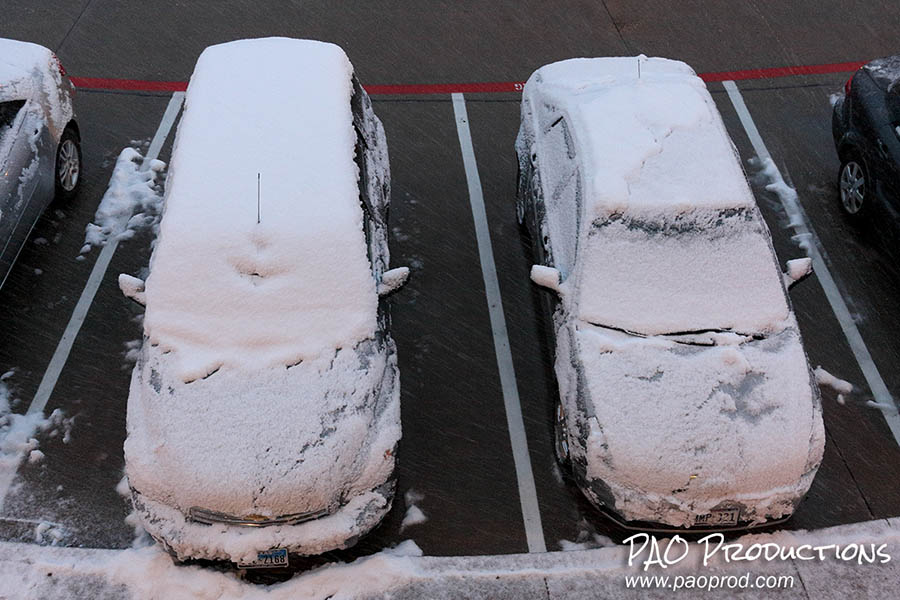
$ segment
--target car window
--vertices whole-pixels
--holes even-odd
[[[543,186],[547,225],[556,269],[560,270],[561,275],[564,280],[571,271],[574,263],[578,234],[581,189],[580,176],[575,162],[576,152],[567,121],[560,116],[551,121],[541,140],[540,157],[541,180]]]
[[[372,253],[372,246],[374,235],[373,209],[369,192],[369,178],[367,154],[369,150],[366,138],[363,132],[365,124],[365,116],[363,104],[363,91],[359,82],[354,75],[352,79],[353,91],[351,98],[351,109],[354,129],[356,137],[354,160],[359,172],[358,183],[359,196],[364,215],[364,231],[366,238],[367,255],[374,272],[374,263]]]
[[[25,105],[25,100],[16,100],[12,101],[0,102],[0,139],[2,139],[14,122],[19,112]]]

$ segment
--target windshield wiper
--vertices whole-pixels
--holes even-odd
[[[766,335],[759,333],[745,333],[736,331],[729,329],[715,328],[683,331],[651,335],[634,331],[619,327],[587,321],[590,325],[609,330],[616,331],[635,337],[645,338],[656,337],[673,338],[693,336],[697,336],[705,334],[730,334],[755,340],[760,340],[765,339]],[[674,342],[687,345],[706,346],[716,346],[715,339],[709,338],[706,342],[694,340],[672,339]]]

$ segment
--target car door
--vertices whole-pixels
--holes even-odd
[[[41,157],[48,143],[45,126],[29,111],[29,104],[25,99],[0,102],[0,286],[4,280],[29,232],[34,221],[43,209],[43,202],[32,201],[36,191],[40,190],[46,166],[41,164]]]
[[[882,129],[880,136],[882,148],[881,149],[885,163],[883,169],[883,174],[885,186],[885,199],[896,217],[900,212],[900,79],[889,87],[885,98],[887,109],[888,120]]]

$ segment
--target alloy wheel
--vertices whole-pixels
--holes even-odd
[[[865,174],[860,164],[852,160],[845,163],[840,176],[840,188],[841,200],[844,208],[848,214],[855,215],[863,208],[866,192],[866,181]]]
[[[80,175],[80,159],[77,147],[74,141],[70,139],[65,139],[60,145],[57,177],[60,185],[64,191],[69,192],[73,190],[76,186]]]

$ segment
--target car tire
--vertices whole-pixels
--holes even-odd
[[[74,198],[77,194],[80,187],[82,176],[82,156],[80,144],[80,137],[75,127],[69,125],[63,132],[57,148],[54,176],[55,186],[55,199],[65,201]]]
[[[565,431],[565,417],[561,403],[557,402],[554,414],[554,447],[557,458],[561,466],[567,470],[571,468],[570,455],[568,437]]]
[[[874,180],[870,177],[870,172],[865,162],[858,153],[850,152],[842,160],[838,175],[838,188],[841,207],[845,215],[855,220],[863,218],[869,212],[874,188]]]

